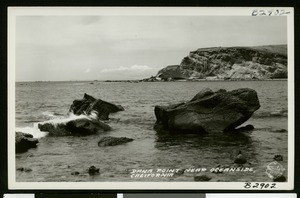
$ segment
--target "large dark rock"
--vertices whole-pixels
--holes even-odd
[[[105,120],[109,119],[109,115],[110,113],[114,113],[119,111],[123,111],[124,109],[122,106],[113,104],[102,100],[100,99],[96,99],[93,97],[85,93],[83,99],[78,100],[74,100],[72,106],[71,104],[70,109],[69,111],[74,113],[75,115],[79,115],[84,114],[89,115],[93,112],[96,112],[100,120]]]
[[[25,152],[29,149],[31,148],[35,148],[37,147],[38,139],[34,138],[33,137],[31,134],[24,133],[20,132],[16,132],[15,136],[15,140],[16,152],[18,153]]]
[[[103,137],[98,143],[98,145],[99,147],[112,146],[118,145],[133,141],[133,139],[125,137],[116,137],[106,136],[108,137]]]
[[[208,88],[201,91],[189,102],[166,106],[155,106],[155,113],[157,120],[154,128],[158,131],[168,131],[172,133],[198,133],[205,132],[224,131],[224,132],[233,130],[238,126],[242,124],[250,118],[254,111],[256,111],[260,106],[256,91],[248,88],[240,89],[229,91],[222,89],[216,92],[214,92]]]
[[[95,134],[99,132],[101,132],[111,130],[111,127],[105,123],[100,121],[89,118],[81,118],[72,120],[66,121],[64,121],[60,123],[54,123],[51,121],[40,123],[38,124],[38,128],[42,131],[50,132],[49,133],[49,135],[63,136],[64,135],[79,135],[81,136]]]

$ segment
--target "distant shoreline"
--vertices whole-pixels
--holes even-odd
[[[91,84],[93,84],[99,82],[120,82],[137,83],[146,82],[146,83],[165,82],[229,82],[240,81],[238,82],[245,81],[286,81],[289,79],[285,78],[282,78],[278,79],[237,79],[223,80],[225,79],[211,80],[202,79],[184,80],[180,80],[164,81],[160,80],[154,81],[134,80],[78,80],[60,81],[17,81],[14,83],[47,83],[51,82],[55,83],[55,82],[59,83],[70,82],[88,82]]]

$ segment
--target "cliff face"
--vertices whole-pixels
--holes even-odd
[[[181,79],[205,79],[209,80],[220,79],[262,79],[283,78],[287,78],[287,45],[274,45],[270,46],[246,47],[229,47],[203,48],[190,52],[188,56],[184,57],[179,66],[177,65],[168,66],[159,71],[156,77],[164,80],[168,79],[172,79],[176,80]]]

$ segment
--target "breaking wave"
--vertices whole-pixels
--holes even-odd
[[[56,114],[51,112],[46,111],[41,114],[46,115],[52,119],[40,122],[35,122],[31,128],[30,126],[24,127],[16,127],[16,131],[19,132],[27,133],[33,135],[34,138],[39,138],[37,139],[44,137],[48,135],[48,132],[44,132],[42,131],[38,128],[38,124],[51,123],[55,126],[56,126],[59,124],[67,123],[68,122],[74,120],[85,118],[90,120],[93,119],[97,119],[97,114],[94,112],[91,113],[91,115],[76,115],[72,113],[70,113],[66,116],[57,116],[60,114]]]
[[[38,129],[37,124],[33,124],[35,125],[32,127],[16,127],[16,132],[28,133],[29,134],[33,135],[34,138],[38,138],[39,139],[46,136],[47,134],[48,136],[48,132],[43,132]]]
[[[281,110],[269,111],[271,112],[263,111],[259,111],[254,113],[253,116],[254,117],[260,118],[269,117],[286,117],[288,116],[288,112],[287,109],[279,109]]]

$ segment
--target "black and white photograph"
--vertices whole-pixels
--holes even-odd
[[[294,57],[293,8],[287,7],[253,8],[155,7],[9,7],[8,12],[8,163],[9,189],[197,189],[292,190],[294,181]]]

